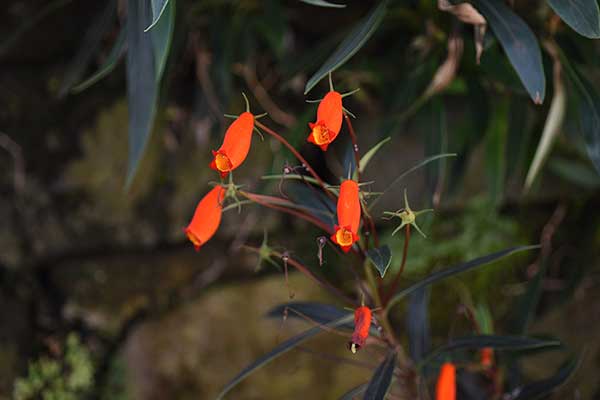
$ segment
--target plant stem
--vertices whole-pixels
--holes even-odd
[[[350,119],[346,112],[344,112],[343,115],[350,134],[351,139],[353,148],[353,152],[355,160],[355,168],[357,179],[360,183],[361,178],[360,177],[360,158],[359,149],[357,141],[357,137],[354,130]]]
[[[357,305],[357,303],[343,293],[337,288],[326,281],[321,279],[312,273],[308,267],[297,261],[288,256],[287,258],[287,262],[299,271],[322,287],[327,290],[333,295],[337,297],[350,304]],[[276,251],[271,251],[271,255],[283,260],[284,255]]]
[[[385,295],[384,303],[386,307],[388,302],[393,295],[397,289],[401,276],[405,267],[410,239],[410,224],[405,225],[405,236],[402,259],[399,271],[394,279],[386,296]]]
[[[330,197],[335,200],[335,196],[327,189],[325,183],[306,160],[294,147],[290,145],[288,141],[274,131],[258,121],[255,121],[255,125],[257,126],[273,137],[285,146],[302,164],[307,170],[315,179],[322,188],[325,193]]]

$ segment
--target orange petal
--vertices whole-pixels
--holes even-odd
[[[197,250],[212,237],[218,228],[221,220],[222,212],[222,205],[226,189],[221,186],[217,186],[204,196],[198,204],[192,219],[188,226],[184,230],[189,239]]]
[[[436,387],[436,400],[456,400],[456,369],[453,363],[447,362],[442,365],[438,379]]]
[[[361,217],[361,209],[359,195],[359,188],[357,182],[350,180],[346,180],[341,184],[337,207],[338,225],[344,227],[349,226],[349,230],[357,235]]]
[[[248,112],[244,112],[230,125],[225,134],[224,140],[222,145],[216,153],[226,154],[231,165],[230,171],[240,166],[247,156],[250,148],[252,135],[254,127],[254,116]]]

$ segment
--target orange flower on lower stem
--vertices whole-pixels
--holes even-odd
[[[214,235],[220,223],[222,214],[223,203],[225,195],[226,189],[221,186],[215,186],[209,193],[204,196],[197,206],[191,222],[184,230],[187,236],[194,246],[196,251]]]
[[[335,243],[339,245],[344,252],[348,252],[354,243],[359,240],[358,231],[361,215],[361,207],[359,197],[359,188],[356,182],[352,180],[345,180],[341,185],[337,205],[337,213],[338,223],[335,227],[335,233],[331,236],[331,240]]]
[[[361,306],[356,309],[354,314],[354,318],[355,328],[351,340],[348,344],[349,349],[354,353],[355,353],[364,345],[369,334],[370,327],[372,319],[372,314],[370,309],[365,306]]]
[[[494,359],[494,352],[493,348],[487,347],[482,349],[481,348],[480,354],[482,367],[489,368],[493,365]]]
[[[210,163],[210,168],[218,171],[223,178],[227,176],[229,172],[241,165],[247,156],[251,143],[251,139],[254,127],[254,116],[249,112],[244,112],[230,125],[226,132],[222,146],[217,151],[213,151],[214,160]]]
[[[456,400],[456,367],[451,362],[447,362],[442,365],[438,379],[436,387],[436,400]]]
[[[342,99],[341,94],[335,91],[329,91],[321,101],[317,110],[317,118],[315,123],[309,123],[311,131],[307,140],[321,147],[323,151],[327,150],[329,144],[333,142],[339,133],[341,129],[343,114]]]

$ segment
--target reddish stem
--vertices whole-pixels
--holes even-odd
[[[399,270],[391,285],[390,289],[387,295],[383,301],[384,308],[397,289],[402,274],[406,263],[409,243],[410,239],[410,226],[408,223],[405,227],[405,238],[403,250],[403,255],[401,265]]]
[[[256,120],[254,124],[272,136],[286,147],[302,164],[319,184],[328,196],[335,200],[335,196],[327,189],[324,182],[302,155],[281,136],[263,124]]]
[[[250,200],[255,202],[263,206],[291,214],[307,221],[313,224],[328,233],[333,235],[333,232],[331,228],[316,218],[310,215],[289,207],[288,204],[290,205],[294,204],[289,201],[278,197],[256,194],[243,191],[240,191],[241,194]],[[280,204],[273,204],[278,203]]]

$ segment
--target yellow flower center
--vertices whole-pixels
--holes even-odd
[[[353,236],[352,232],[348,230],[343,228],[339,228],[336,233],[336,239],[339,245],[342,246],[351,246],[353,242]]]
[[[222,172],[227,172],[231,170],[232,164],[228,157],[224,154],[218,153],[215,156],[215,164],[218,170]]]
[[[326,126],[321,124],[318,124],[313,127],[312,132],[313,137],[316,144],[319,145],[325,144],[331,142],[330,137],[329,130]]]
[[[203,244],[202,243],[192,231],[189,230],[185,230],[187,231],[185,232],[188,238],[192,243],[195,247],[199,247]]]

